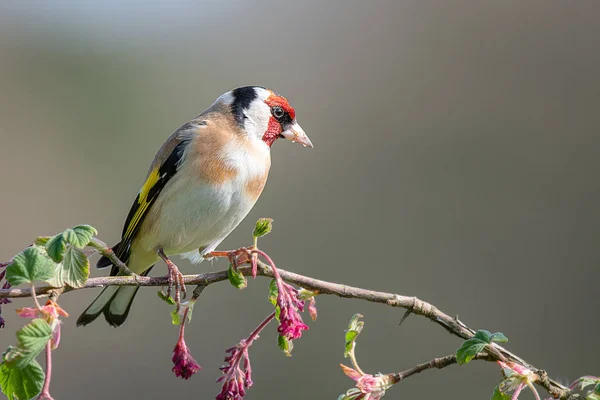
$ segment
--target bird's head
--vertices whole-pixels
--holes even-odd
[[[295,111],[284,97],[266,88],[255,86],[248,86],[235,89],[221,96],[220,100],[229,106],[237,124],[252,138],[262,140],[270,147],[279,138],[284,138],[308,147],[313,147],[311,141],[297,122]]]

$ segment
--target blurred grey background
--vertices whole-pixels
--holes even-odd
[[[219,1],[161,3],[130,1],[49,2],[7,1],[0,2],[0,167],[1,173],[0,259],[8,259],[39,235],[49,235],[82,222],[98,227],[102,240],[117,242],[122,224],[156,150],[171,132],[210,105],[222,93],[239,85],[265,85],[289,98],[316,149],[310,150],[281,141],[274,144],[271,177],[257,207],[221,247],[232,248],[250,244],[253,222],[264,215],[275,219],[274,232],[260,242],[280,267],[323,279],[421,297],[473,327],[505,332],[509,348],[565,383],[585,374],[598,374],[598,301],[600,217],[600,132],[600,2],[526,1]],[[203,370],[186,382],[171,374],[171,356],[178,329],[170,324],[169,307],[157,299],[155,288],[142,289],[126,325],[116,330],[100,320],[86,328],[75,328],[75,319],[98,292],[93,289],[65,295],[60,302],[72,316],[64,321],[62,346],[55,352],[52,392],[56,399],[215,398],[224,351],[250,332],[271,307],[266,300],[268,280],[262,278],[238,292],[226,283],[209,287],[202,296],[187,332],[187,342]],[[403,310],[356,301],[319,297],[319,318],[296,344],[293,357],[287,359],[275,346],[275,326],[269,328],[251,350],[255,382],[246,399],[333,399],[353,385],[341,372],[344,328],[353,313],[364,313],[366,325],[356,350],[363,370],[393,372],[454,351],[461,343],[437,326],[415,316],[398,326]],[[501,375],[495,364],[480,363],[424,373],[393,387],[386,398],[489,398]],[[14,342],[19,324],[10,306],[5,308],[8,326],[0,335],[1,349]],[[225,269],[226,262],[200,264],[201,271]],[[187,273],[197,270],[181,261]]]

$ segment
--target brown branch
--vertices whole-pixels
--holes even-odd
[[[407,378],[411,376],[422,372],[426,370],[435,368],[437,369],[441,369],[457,363],[456,355],[452,354],[443,357],[435,358],[429,361],[415,366],[411,368],[391,375],[393,382],[396,383]],[[478,353],[472,360],[478,360],[495,361],[495,359],[486,353]]]
[[[403,308],[413,314],[422,316],[439,325],[452,334],[463,339],[471,338],[476,332],[454,317],[449,316],[431,304],[414,297],[404,296],[397,294],[374,291],[316,279],[279,269],[279,273],[285,281],[322,294],[356,299],[385,304],[389,306]],[[494,344],[494,350],[487,355],[493,360],[502,359],[518,363],[535,372],[538,377],[536,383],[542,387],[555,398],[565,400],[577,400],[582,398],[559,383],[548,378],[546,372],[536,368],[519,357],[500,346]],[[169,283],[167,277],[147,277],[136,275],[134,276],[123,276],[90,278],[83,287],[77,289],[65,287],[64,292],[87,288],[109,286],[165,286]],[[206,286],[228,279],[226,271],[183,276],[185,284],[193,284]],[[401,379],[431,368],[437,368],[444,363],[452,364],[450,356],[446,356],[417,366],[409,370],[400,373]],[[18,298],[31,296],[31,289],[22,289],[13,288],[0,290],[0,298]],[[271,268],[264,263],[258,262],[258,275],[274,278]],[[56,288],[46,285],[35,288],[37,294],[47,294]],[[239,271],[247,276],[251,275],[251,267],[240,267]],[[115,254],[104,249],[103,254],[112,259]]]

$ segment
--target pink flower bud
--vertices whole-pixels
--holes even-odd
[[[317,313],[316,302],[315,297],[311,297],[309,301],[308,310],[312,320],[315,321],[316,321],[317,317]]]
[[[39,311],[35,308],[31,307],[24,307],[15,310],[18,316],[25,318],[36,318],[40,315]]]
[[[172,359],[174,366],[172,369],[176,376],[187,380],[194,374],[200,370],[201,368],[192,356],[182,336],[178,341],[174,349],[174,353]]]

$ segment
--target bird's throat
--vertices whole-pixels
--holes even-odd
[[[273,117],[270,117],[267,129],[262,138],[265,143],[270,147],[271,147],[274,141],[278,139],[282,131],[280,123],[276,121]]]

